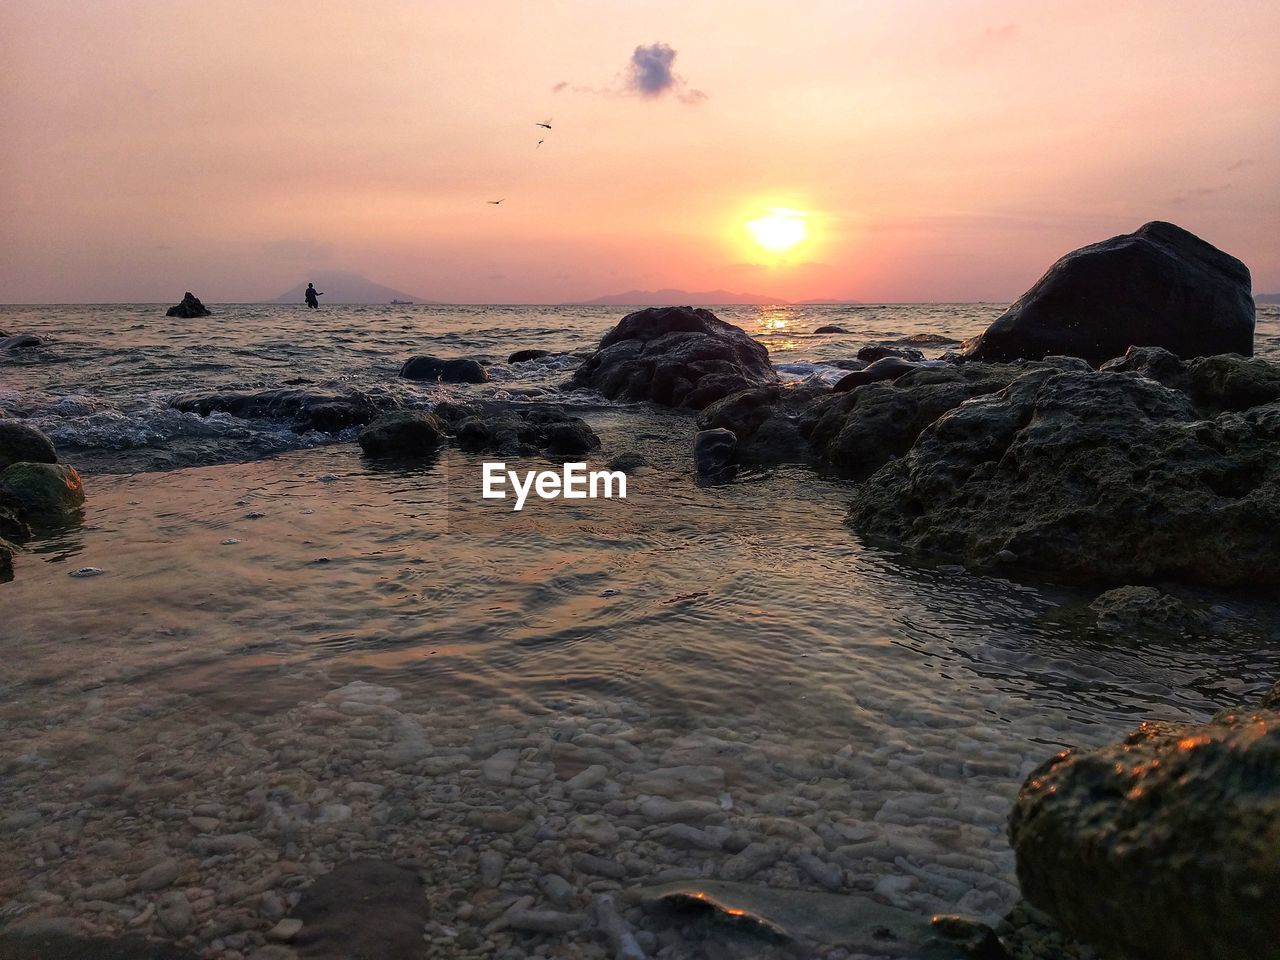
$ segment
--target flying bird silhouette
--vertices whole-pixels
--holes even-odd
[[[536,147],[540,147],[545,141],[541,139],[537,142]]]
[[[496,205],[500,204],[506,199],[504,198],[497,200],[490,200],[486,203]]]
[[[536,122],[535,125],[546,129],[551,130],[552,128],[551,124],[548,120],[548,122]]]

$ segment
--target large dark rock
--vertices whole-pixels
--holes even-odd
[[[389,401],[356,391],[343,394],[323,393],[294,389],[277,389],[266,391],[184,395],[170,401],[174,408],[204,416],[219,411],[244,419],[292,420],[293,428],[301,433],[310,430],[332,433],[349,427],[368,424],[391,406]]]
[[[732,431],[720,427],[698,431],[694,441],[694,459],[698,475],[704,477],[723,477],[734,469],[734,460],[737,441]]]
[[[610,398],[629,401],[650,400],[664,405],[700,409],[729,394],[753,386],[774,382],[777,378],[764,347],[738,328],[719,319],[706,308],[678,307],[647,308],[627,315],[601,342],[597,350],[575,372],[568,385],[570,389],[593,388]]]
[[[40,346],[42,342],[39,338],[33,335],[15,335],[11,336],[0,334],[0,351],[12,351]]]
[[[56,463],[58,458],[53,445],[41,431],[20,420],[11,418],[0,418],[0,471],[12,464],[22,462]]]
[[[470,452],[496,454],[506,456],[531,456],[543,454],[553,458],[568,459],[581,456],[600,447],[599,438],[584,420],[567,414],[557,406],[538,404],[505,405],[501,404],[460,405],[446,402],[437,405],[434,412],[454,435],[459,447]]]
[[[482,383],[490,381],[487,371],[477,360],[463,358],[445,359],[429,356],[416,356],[405,362],[398,374],[403,378],[421,381],[438,381],[450,383]]]
[[[1131,233],[1075,250],[1057,261],[1046,274],[981,335],[965,344],[964,353],[972,359],[1002,362],[1020,359],[1037,359],[1053,354],[1083,357],[1095,366],[1125,353],[1129,346],[1160,346],[1184,358],[1230,353],[1252,356],[1255,315],[1249,270],[1243,263],[1174,224],[1154,221]]]
[[[431,414],[415,410],[400,410],[383,415],[363,429],[359,436],[358,441],[364,453],[373,458],[392,457],[419,457],[432,455],[444,441],[444,429],[439,419]]]
[[[85,500],[83,484],[77,470],[64,464],[18,462],[0,472],[0,504],[14,510],[21,519],[32,526],[55,528],[71,522],[77,518]]]
[[[1009,835],[1016,854],[1019,884],[1026,899],[1055,918],[1064,930],[1091,944],[1105,955],[1140,960],[1256,960],[1280,956],[1280,908],[1276,901],[1280,874],[1280,711],[1260,709],[1223,714],[1210,723],[1145,723],[1121,743],[1060,754],[1033,772],[1022,788],[1010,817]]]
[[[863,534],[896,541],[916,551],[953,556],[981,566],[1012,554],[1024,568],[1057,579],[1081,582],[1139,583],[1162,579],[1270,587],[1280,556],[1280,434],[1280,401],[1207,419],[1187,395],[1145,378],[1117,372],[1064,372],[1047,369],[1027,373],[999,393],[958,406],[926,428],[906,455],[880,469],[855,493],[849,520]]]
[[[169,308],[166,312],[166,316],[188,319],[212,315],[210,311],[206,308],[201,301],[188,291],[180,303]]]
[[[1229,411],[1241,411],[1280,399],[1280,366],[1270,361],[1230,354],[1198,358],[1186,362],[1160,347],[1134,347],[1127,351],[1124,356],[1107,362],[1100,369],[1106,371],[1124,372],[1143,376],[1185,393],[1207,414]]]
[[[818,460],[801,425],[817,398],[831,393],[826,388],[812,384],[783,385],[771,384],[734,393],[706,407],[698,417],[698,428],[703,431],[721,429],[732,432],[736,439],[736,457],[743,462],[764,465],[788,463],[812,463]]]

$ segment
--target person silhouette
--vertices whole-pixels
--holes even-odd
[[[306,303],[308,307],[314,309],[318,308],[318,296],[324,294],[315,290],[313,283],[309,282],[304,295]]]

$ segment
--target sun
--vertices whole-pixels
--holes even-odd
[[[779,253],[789,250],[807,239],[806,213],[784,208],[772,208],[767,215],[747,222],[745,226],[758,245],[772,252]]]

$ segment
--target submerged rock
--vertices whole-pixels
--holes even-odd
[[[972,359],[1001,362],[1060,354],[1083,357],[1095,366],[1121,355],[1131,346],[1160,346],[1184,358],[1230,353],[1252,356],[1255,315],[1249,270],[1243,263],[1176,225],[1154,220],[1134,232],[1080,248],[1059,259],[1040,280],[980,335],[965,344],[964,354]]]
[[[516,364],[542,358],[551,355],[551,351],[543,349],[525,349],[516,351],[509,355],[508,360],[508,364]]]
[[[365,859],[348,862],[319,878],[304,892],[291,918],[302,921],[301,927],[292,933],[292,942],[301,960],[348,960],[352,958],[406,958],[430,955],[422,935],[428,912],[423,883],[417,871],[389,862]]]
[[[1047,369],[1022,376],[1001,392],[960,405],[927,427],[905,456],[884,466],[856,492],[848,520],[860,533],[896,541],[916,551],[954,556],[984,566],[1009,550],[1025,568],[1069,581],[1135,582],[1168,579],[1224,585],[1268,585],[1280,559],[1280,541],[1273,533],[1280,521],[1280,402],[1204,420],[1188,396],[1147,379],[1114,372],[1088,373]]]
[[[1020,886],[1028,901],[1050,914],[1065,931],[1106,953],[1141,960],[1251,960],[1275,956],[1280,937],[1280,912],[1273,903],[1280,873],[1280,711],[1261,709],[1226,713],[1205,724],[1145,723],[1121,743],[1060,754],[1033,772],[1019,794],[1008,825]]]
[[[52,442],[39,430],[21,420],[10,418],[0,418],[0,471],[17,462],[56,463],[58,458]]]
[[[704,477],[714,477],[723,476],[732,467],[737,440],[732,431],[721,428],[700,431],[694,438],[694,458],[698,475]]]
[[[392,405],[389,401],[357,391],[339,394],[290,389],[276,389],[256,392],[236,392],[180,396],[172,400],[170,405],[176,409],[205,416],[215,412],[222,412],[245,419],[290,420],[296,432],[314,431],[335,432],[346,428],[370,423]]]
[[[210,311],[206,308],[198,298],[188,291],[180,303],[169,308],[166,312],[166,316],[188,319],[212,315]]]
[[[601,340],[598,350],[577,369],[568,385],[570,389],[593,388],[612,399],[631,401],[650,400],[663,405],[699,409],[733,392],[777,380],[766,349],[737,327],[723,321],[704,308],[682,307],[648,308],[629,314]]]
[[[11,351],[36,347],[42,345],[41,339],[33,335],[8,335],[0,334],[0,351]]]
[[[11,465],[0,472],[0,501],[15,507],[23,519],[32,526],[47,527],[58,527],[73,521],[79,514],[85,500],[83,484],[77,470],[64,464],[19,462]]]
[[[831,324],[818,327],[813,332],[815,335],[820,334],[848,334],[849,331],[838,325]]]
[[[483,383],[489,381],[488,373],[484,366],[474,359],[459,358],[451,359],[444,359],[431,356],[415,356],[406,361],[399,372],[399,376],[408,379],[420,381],[437,381],[449,383]]]
[[[1212,620],[1208,614],[1177,598],[1154,588],[1143,586],[1124,586],[1105,592],[1090,603],[1089,608],[1096,616],[1096,628],[1108,634],[1151,635],[1174,638],[1187,635],[1211,632]]]
[[[363,429],[357,439],[364,453],[371,457],[417,457],[429,455],[435,452],[444,440],[444,429],[438,418],[431,414],[414,410],[401,410],[385,414]]]
[[[913,347],[906,346],[896,347],[880,343],[873,343],[863,347],[857,352],[857,358],[868,363],[872,363],[887,358],[896,358],[912,362],[918,362],[924,359],[923,352]]]

